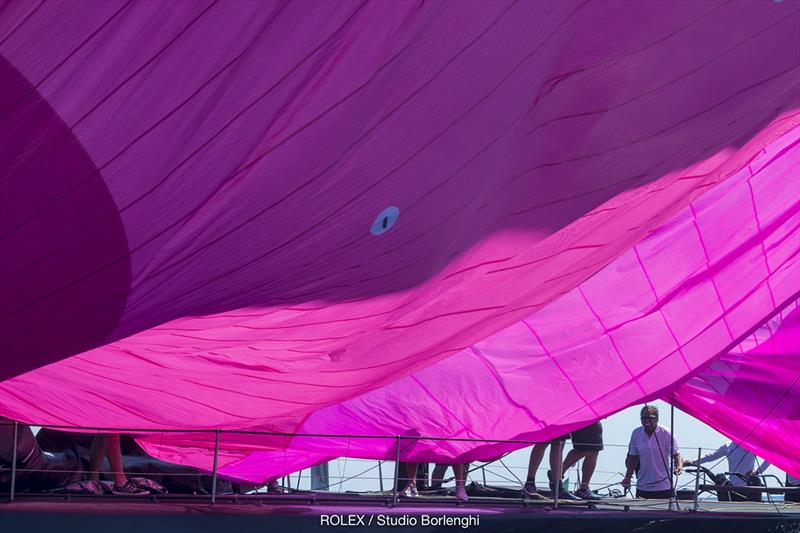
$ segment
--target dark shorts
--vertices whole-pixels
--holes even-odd
[[[668,489],[659,491],[646,491],[638,489],[637,488],[636,495],[637,498],[654,499],[670,499],[672,496],[672,490]]]
[[[602,426],[600,422],[597,422],[579,430],[572,432],[571,437],[574,449],[580,451],[598,451],[603,450],[603,445]]]

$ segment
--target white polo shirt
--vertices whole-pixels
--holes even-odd
[[[628,454],[639,458],[639,469],[636,475],[637,479],[637,489],[648,491],[670,490],[670,476],[669,471],[670,453],[678,453],[678,446],[667,429],[659,424],[653,434],[649,436],[641,426],[633,430],[628,449]]]

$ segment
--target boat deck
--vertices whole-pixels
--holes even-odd
[[[681,528],[694,532],[800,532],[800,504],[777,502],[773,503],[700,501],[698,512],[692,512],[693,501],[680,502],[680,510],[669,510],[667,500],[607,499],[594,504],[563,502],[555,510],[552,501],[528,502],[506,498],[472,497],[467,504],[457,504],[453,498],[431,496],[400,500],[396,507],[391,507],[391,494],[310,493],[218,496],[215,504],[211,504],[208,496],[167,495],[155,497],[130,496],[20,495],[12,502],[0,503],[0,531],[24,533],[45,531],[86,533],[91,531],[150,532],[162,531],[173,533],[229,530],[240,532],[290,531],[294,533],[340,529],[345,526],[365,532],[394,530],[417,531],[451,531],[462,529],[485,532],[540,531],[556,531],[564,533],[602,530],[648,532],[675,531]]]

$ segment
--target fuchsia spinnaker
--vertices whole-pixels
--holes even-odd
[[[35,424],[140,430],[140,442],[155,456],[210,469],[214,436],[206,430],[513,439],[547,439],[648,398],[667,398],[791,473],[800,475],[797,300],[800,295],[800,86],[800,10],[796,2],[281,2],[19,2],[0,5],[0,394],[0,415]],[[393,453],[393,438],[341,440],[226,433],[221,443],[221,473],[257,481],[339,455],[384,459]],[[516,445],[422,440],[403,450],[404,459],[445,460],[490,458]],[[144,430],[172,430],[149,438]],[[778,440],[778,430],[799,438]]]

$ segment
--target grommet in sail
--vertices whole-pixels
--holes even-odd
[[[375,219],[370,230],[371,234],[378,235],[384,233],[393,227],[397,220],[400,212],[398,207],[390,206],[381,211]]]

